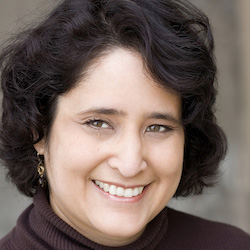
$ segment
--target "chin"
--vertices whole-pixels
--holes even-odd
[[[125,224],[125,222],[121,223],[115,223],[109,222],[107,227],[107,225],[106,224],[103,228],[102,233],[108,235],[113,238],[113,237],[119,239],[119,238],[122,240],[130,239],[131,237],[131,242],[140,237],[140,236],[144,231],[146,227],[147,224],[145,223],[128,223],[128,220]]]

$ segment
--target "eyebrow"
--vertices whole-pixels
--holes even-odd
[[[127,114],[127,113],[121,110],[118,110],[110,108],[105,108],[99,107],[101,108],[93,108],[80,112],[79,115],[81,115],[91,113],[101,114],[108,115],[113,115],[126,116]],[[175,117],[172,113],[168,112],[169,113],[153,112],[151,113],[145,113],[145,117],[148,119],[152,119],[167,120],[176,124],[180,125],[181,123],[181,121]]]
[[[106,108],[90,108],[92,109],[85,110],[79,113],[80,115],[90,113],[102,114],[111,115],[119,115],[124,116],[127,114],[124,112],[119,110]]]
[[[181,124],[180,120],[176,118],[173,114],[169,113],[153,112],[154,113],[150,113],[145,116],[149,119],[150,119],[168,120],[169,121],[175,123],[179,125]]]

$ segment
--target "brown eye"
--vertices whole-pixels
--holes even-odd
[[[166,126],[162,125],[155,124],[153,125],[152,125],[148,127],[147,126],[146,132],[160,132],[162,133],[172,130],[172,129]]]
[[[147,131],[150,132],[159,132],[161,128],[161,126],[157,125],[153,125],[149,127],[148,127]]]
[[[100,121],[94,121],[92,124],[93,126],[98,127],[102,127],[104,122]]]
[[[86,123],[88,126],[91,126],[95,128],[110,128],[109,124],[108,124],[105,122],[101,120],[91,120]]]

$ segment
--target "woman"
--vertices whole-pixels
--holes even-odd
[[[65,0],[40,25],[21,34],[15,42],[4,50],[1,56],[3,107],[0,156],[9,173],[10,178],[21,192],[34,198],[33,204],[24,211],[13,230],[0,241],[0,249],[234,249],[250,249],[250,237],[240,230],[230,226],[205,220],[181,213],[165,207],[172,197],[201,193],[204,187],[212,186],[220,163],[226,153],[226,140],[224,134],[217,124],[214,114],[216,68],[213,55],[213,39],[207,17],[186,1],[156,0],[152,1],[138,0]]]

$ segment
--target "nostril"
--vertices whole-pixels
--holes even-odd
[[[142,160],[142,165],[141,169],[144,170],[147,168],[147,162],[144,160]]]
[[[127,177],[131,177],[135,176],[146,169],[147,168],[147,164],[145,160],[140,159],[122,158],[115,157],[111,158],[107,161],[108,165],[110,168],[118,170],[122,176]]]

